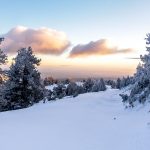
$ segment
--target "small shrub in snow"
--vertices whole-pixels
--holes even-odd
[[[70,85],[69,83],[66,89],[66,95],[69,96],[74,95],[78,95],[78,86],[75,82],[71,82]]]
[[[56,97],[53,92],[54,91],[48,90],[47,89],[45,93],[45,98],[49,101],[57,99],[56,98]]]
[[[66,87],[62,84],[58,84],[58,86],[53,88],[53,94],[52,95],[54,99],[58,98],[59,99],[64,98],[62,97],[66,96],[65,89],[66,91]]]

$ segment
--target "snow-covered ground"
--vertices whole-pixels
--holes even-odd
[[[125,109],[118,94],[122,91],[109,89],[105,92],[91,93],[84,94],[79,96],[75,98],[65,98],[61,100],[34,105],[35,106],[25,109],[0,113],[0,149],[3,150],[149,150],[150,148],[150,105],[142,106],[137,107],[132,109]]]

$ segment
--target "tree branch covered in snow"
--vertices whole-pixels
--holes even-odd
[[[129,103],[129,106],[134,106],[135,101],[136,102],[143,103],[146,101],[150,94],[150,33],[148,34],[147,34],[145,39],[146,41],[146,47],[147,55],[146,53],[143,57],[142,55],[140,56],[141,60],[142,64],[141,62],[137,67],[137,70],[134,76],[134,83],[135,81],[133,88],[131,90],[130,94],[127,96],[121,95],[123,99],[123,101]]]

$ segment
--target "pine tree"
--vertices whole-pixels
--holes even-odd
[[[1,112],[1,108],[4,103],[3,99],[2,98],[2,89],[4,88],[2,82],[3,84],[4,71],[3,72],[2,68],[0,68],[0,85],[1,83],[0,88],[0,110]],[[0,65],[5,64],[7,61],[7,56],[5,55],[1,49],[0,50]],[[0,38],[0,45],[1,43],[4,39],[5,38]]]
[[[78,85],[74,82],[70,82],[72,83],[69,83],[66,89],[66,95],[69,96],[73,95],[78,92]]]
[[[95,92],[104,91],[106,90],[106,86],[104,81],[102,77],[100,80],[95,80],[94,85],[93,84],[91,92]]]
[[[147,54],[143,55],[145,56],[140,56],[142,64],[138,65],[136,74],[134,76],[134,85],[128,97],[124,98],[123,100],[124,100],[130,104],[128,105],[134,107],[134,102],[137,101],[141,103],[144,103],[149,95],[150,95],[150,34],[147,34],[147,37],[144,39],[146,39],[146,43],[147,47],[146,48]],[[122,97],[124,97],[123,95]]]
[[[94,81],[93,80],[89,78],[90,79],[88,79],[83,83],[83,87],[85,92],[91,92],[93,85],[94,85]]]
[[[56,98],[61,99],[65,96],[66,96],[66,92],[64,91],[66,91],[66,87],[62,84],[60,84],[62,83],[58,84],[58,86],[53,88],[53,96],[56,100]]]
[[[79,95],[80,94],[84,93],[84,91],[83,87],[78,85],[74,82],[70,82],[67,87],[66,90],[66,94],[67,96],[71,96],[75,97]]]
[[[100,80],[99,87],[99,91],[105,91],[106,90],[106,86],[104,81],[102,77]]]
[[[36,58],[32,51],[31,47],[27,48],[29,49],[23,48],[18,51],[18,54],[14,60],[15,61],[11,66],[9,71],[8,72],[8,79],[5,84],[5,87],[2,94],[3,99],[4,103],[3,110],[10,110],[20,108],[24,108],[34,104],[35,103],[39,102],[43,97],[44,89],[43,85],[41,83],[41,79],[40,74],[37,69],[36,66],[39,66],[41,60]]]
[[[116,88],[119,89],[121,88],[121,79],[119,77],[116,82]]]
[[[0,48],[0,65],[5,64],[7,61],[7,57],[5,53],[4,55],[4,53]],[[4,73],[1,67],[0,69],[0,83],[2,83]],[[1,43],[4,39],[5,38],[0,38],[0,45]]]
[[[92,87],[91,92],[98,92],[99,90],[99,81],[95,81],[93,86]]]

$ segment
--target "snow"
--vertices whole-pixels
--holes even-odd
[[[75,83],[79,86],[82,86],[83,84],[83,82],[79,81],[78,81]]]
[[[49,85],[44,87],[48,90],[51,90],[52,91],[54,87],[55,87],[59,86],[56,84],[52,84],[54,85]]]
[[[54,91],[53,90],[53,88],[59,86],[56,84],[52,84],[54,85],[48,85],[44,87],[48,90]],[[79,81],[75,83],[79,86],[82,86],[83,84],[84,83]],[[68,84],[65,84],[67,85],[63,85],[67,87]]]
[[[75,98],[65,98],[61,100],[54,101],[48,102],[44,104],[40,103],[29,108],[20,110],[5,112],[0,113],[0,146],[2,150],[70,150],[149,150],[150,146],[150,141],[149,143],[150,135],[150,109],[149,104],[144,105],[131,109],[125,109],[122,103],[119,95],[122,91],[115,89],[108,89],[107,91],[103,92],[82,94]]]

